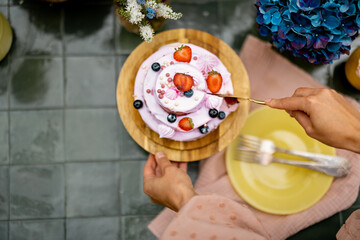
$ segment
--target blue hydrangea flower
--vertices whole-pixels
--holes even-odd
[[[311,63],[330,63],[334,60],[339,58],[341,54],[349,54],[351,43],[359,34],[360,24],[360,0],[256,0],[256,5],[258,10],[256,20],[259,25],[259,31],[262,36],[271,36],[273,45],[280,49],[280,51],[290,51],[295,57],[303,57]]]
[[[321,0],[297,0],[296,3],[297,6],[300,10],[305,11],[310,11],[315,9],[319,7],[321,3]]]
[[[324,8],[327,9],[338,9],[343,13],[347,11],[349,7],[349,1],[347,0],[329,0],[323,4]]]
[[[145,0],[137,0],[138,4],[142,5],[145,4]]]
[[[151,8],[148,8],[147,10],[147,14],[146,15],[149,19],[153,19],[155,16],[155,10]]]

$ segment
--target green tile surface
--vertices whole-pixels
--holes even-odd
[[[115,20],[116,29],[115,27],[116,32],[115,39],[116,52],[120,54],[130,54],[138,45],[142,43],[142,39],[137,34],[129,32],[123,27],[121,26],[120,21],[117,17]]]
[[[189,162],[188,165],[187,172],[191,179],[193,184],[195,184],[196,181],[198,176],[199,168],[199,162]]]
[[[10,132],[11,138],[11,163],[39,163],[60,162],[64,162],[64,147],[63,143],[64,139],[63,134],[63,110],[41,110],[39,111],[14,111],[10,113],[11,120],[11,128]]]
[[[63,83],[62,60],[59,58],[17,58],[12,60],[11,67],[11,89],[10,94],[11,108],[15,109],[24,108],[38,108],[59,107],[63,107]]]
[[[13,56],[36,55],[61,55],[62,52],[60,24],[60,9],[44,4],[30,4],[32,5],[12,6],[10,8],[10,19],[14,34],[14,40],[13,47],[11,52]]]
[[[114,20],[112,4],[100,5],[86,5],[81,4],[77,5],[73,5],[65,8],[64,20],[66,51],[67,54],[110,54],[114,52],[115,48],[113,22]]]
[[[7,20],[8,18],[8,9],[5,4],[7,3],[7,1],[4,5],[4,3],[1,3],[1,1],[5,1],[4,0],[0,0],[0,8],[0,12]]]
[[[115,57],[71,57],[66,59],[66,77],[67,81],[66,88],[66,106],[115,106],[116,102],[115,93]]]
[[[342,220],[342,224],[344,224],[347,219],[349,218],[352,213],[360,208],[360,207],[350,207],[350,208],[340,212]]]
[[[111,216],[118,215],[120,211],[119,190],[120,171],[118,162],[104,162],[100,163],[72,163],[66,164],[66,180],[67,188],[66,197],[67,205],[66,212],[68,217],[89,216]]]
[[[331,217],[324,220],[305,229],[301,231],[297,234],[288,238],[288,240],[318,240],[322,239],[331,240],[336,239],[336,234],[340,228],[341,224],[340,222],[339,213],[337,213]]]
[[[0,62],[0,109],[8,109],[8,95],[9,77],[9,62],[8,57],[6,57],[1,61]],[[0,8],[0,12],[1,10],[3,8]]]
[[[0,112],[0,164],[5,164],[9,162],[9,156],[8,158],[9,152],[9,139],[8,141],[9,133],[8,114],[8,112]]]
[[[123,160],[134,159],[147,159],[148,155],[148,153],[139,146],[131,137],[128,133],[124,126],[122,122],[120,122],[119,132],[120,134],[120,143],[121,141],[120,150],[120,158]]]
[[[126,215],[131,214],[131,215],[138,214],[157,214],[164,208],[157,204],[151,202],[149,198],[143,191],[143,185],[142,174],[145,161],[122,161],[120,164],[121,179],[120,180],[120,191],[121,213]]]
[[[8,222],[0,222],[0,238],[1,240],[5,240],[8,239]]]
[[[224,41],[235,50],[240,50],[244,40],[245,40],[247,34],[255,32],[254,27],[256,30],[256,13],[257,11],[253,0],[244,0],[240,1],[220,1],[221,9],[222,24],[221,27],[221,36]]]
[[[0,166],[0,220],[8,220],[9,208],[9,170],[8,166]]]
[[[65,217],[65,201],[64,203],[65,195],[65,188],[64,169],[63,165],[54,164],[56,165],[22,166],[12,166],[10,169],[10,219],[23,219],[46,218]]]
[[[64,224],[64,220],[40,220],[42,221],[36,220],[38,221],[14,221],[10,222],[10,240],[25,240],[23,239],[30,240],[63,240],[65,232]]]
[[[110,217],[106,218],[94,218],[72,219],[68,219],[66,223],[67,234],[66,239],[69,240],[78,240],[82,239],[91,240],[120,240],[121,236],[120,217]]]
[[[121,226],[123,230],[122,233],[122,239],[127,239],[146,240],[153,240],[157,239],[147,228],[147,226],[150,222],[155,216],[144,216],[138,215],[140,216],[125,216],[121,218]]]
[[[66,160],[98,160],[117,159],[119,156],[119,143],[118,139],[119,133],[118,129],[119,117],[116,108],[112,109],[73,109],[65,111],[65,138]]]
[[[219,16],[219,3],[216,1],[201,2],[195,1],[191,1],[191,3],[186,2],[182,3],[177,3],[172,4],[173,11],[180,12],[184,15],[180,19],[175,21],[169,19],[165,24],[162,30],[168,30],[178,28],[187,28],[196,29],[210,33],[217,37],[221,36]]]

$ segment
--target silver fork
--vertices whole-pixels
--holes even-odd
[[[274,157],[272,154],[261,152],[243,147],[237,148],[234,160],[238,160],[265,165],[267,165],[273,162],[286,164],[305,168],[310,169],[321,172],[328,175],[336,177],[345,177],[349,172],[348,168],[341,165],[335,164],[324,163],[314,162],[308,162],[302,161],[288,160]]]
[[[280,148],[275,145],[273,141],[256,137],[251,135],[240,135],[238,138],[238,145],[237,143],[238,148],[243,146],[244,147],[258,151],[270,154],[271,155],[277,152],[280,152],[297,156],[321,163],[334,164],[342,166],[347,169],[351,168],[351,164],[349,160],[343,157],[327,155],[323,154],[306,152],[295,150],[291,150]]]

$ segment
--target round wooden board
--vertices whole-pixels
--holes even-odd
[[[234,95],[246,98],[250,97],[250,87],[247,73],[238,55],[226,43],[212,35],[201,31],[190,29],[176,29],[163,32],[156,35],[150,43],[143,42],[132,52],[125,62],[120,73],[117,86],[117,105],[120,116],[125,127],[133,139],[142,147],[147,151],[153,154],[160,151],[166,153],[169,158],[174,161],[182,161],[186,162],[200,160],[208,157],[222,150],[230,144],[239,133],[246,120],[250,105],[248,101],[241,101],[237,110],[229,115],[219,126],[217,129],[204,137],[195,141],[183,142],[160,138],[158,134],[150,129],[145,123],[136,109],[132,105],[134,99],[133,94],[136,75],[141,64],[152,54],[158,50],[161,46],[175,42],[186,43],[191,43],[206,49],[216,55],[223,63],[231,74],[234,90]]]

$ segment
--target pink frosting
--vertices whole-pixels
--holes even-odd
[[[166,97],[172,100],[175,100],[178,96],[179,95],[177,90],[173,88],[169,88],[166,92],[165,95]]]
[[[167,126],[163,124],[160,124],[158,127],[158,132],[160,136],[160,138],[170,138],[174,136],[175,132],[175,130],[170,127]]]
[[[207,73],[213,70],[219,63],[218,57],[217,59],[216,57],[209,55],[203,55],[198,58],[197,65],[200,70],[201,71],[205,74],[207,75]]]
[[[207,108],[211,109],[216,108],[214,109],[219,109],[222,103],[222,99],[223,100],[221,97],[213,96],[208,96],[206,100],[205,105]]]

